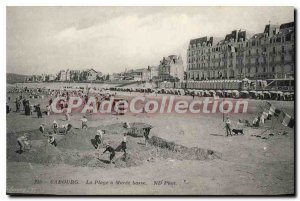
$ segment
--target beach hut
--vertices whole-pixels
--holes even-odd
[[[225,97],[232,98],[233,92],[232,94],[232,90],[226,90],[225,93]]]
[[[222,90],[216,90],[216,95],[220,97],[224,97],[224,94]]]
[[[257,98],[263,100],[264,99],[264,95],[262,91],[257,91]]]
[[[263,91],[264,99],[269,100],[271,99],[271,95],[269,91],[264,91],[264,93]]]
[[[232,97],[235,98],[240,98],[240,94],[239,91],[235,90],[233,90],[232,93]]]
[[[247,91],[241,91],[240,93],[240,97],[243,98],[249,98],[249,92]]]
[[[183,89],[178,89],[178,93],[179,91],[178,95],[183,95],[181,96],[185,95],[185,90]]]
[[[210,94],[208,90],[204,90],[203,92],[203,96],[206,97],[210,97]]]
[[[278,93],[275,91],[270,91],[272,101],[273,100],[277,100],[278,98]]]
[[[290,99],[290,92],[286,92],[283,94],[286,101],[289,101]]]
[[[257,92],[255,91],[250,91],[249,94],[250,98],[255,99],[257,98]]]
[[[295,100],[295,96],[294,92],[292,92],[290,93],[291,101],[294,101]]]
[[[209,90],[209,93],[211,97],[215,96],[216,94],[215,90]]]
[[[278,96],[279,100],[284,100],[284,95],[282,91],[277,91]]]

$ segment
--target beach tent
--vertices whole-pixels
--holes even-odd
[[[275,91],[270,91],[272,101],[273,100],[277,100],[278,98],[278,93]]]
[[[216,95],[220,96],[218,97],[223,97],[224,95],[223,91],[221,90],[217,90],[216,93]]]
[[[216,94],[215,90],[209,90],[210,96],[215,96]]]
[[[290,92],[285,92],[284,95],[285,100],[289,101],[291,96]]]
[[[257,98],[257,92],[255,91],[250,91],[249,94],[250,98],[255,99]]]
[[[241,98],[249,98],[249,92],[247,91],[241,91],[240,94]]]
[[[282,91],[277,91],[278,96],[279,100],[284,100],[284,95]]]
[[[240,98],[240,94],[239,91],[235,90],[233,90],[232,93],[232,97],[235,98]]]
[[[264,97],[264,99],[269,100],[271,99],[271,93],[268,91],[263,91]]]
[[[257,91],[257,97],[260,99],[264,99],[264,95],[262,91]]]

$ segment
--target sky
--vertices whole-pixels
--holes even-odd
[[[225,38],[225,35],[236,29],[241,29],[251,33],[258,33],[263,32],[264,26],[270,22],[279,25],[283,23],[294,21],[294,7],[288,7],[7,7],[6,14],[6,68],[8,73],[28,74],[26,75],[49,73],[57,73],[63,69],[81,70],[91,68],[104,73],[120,72],[129,69],[144,68],[148,66],[158,65],[161,59],[169,55],[181,55],[186,66],[186,56],[188,44],[191,39],[205,36],[209,36]]]

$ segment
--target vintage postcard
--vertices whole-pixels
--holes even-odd
[[[294,7],[49,7],[7,6],[6,11],[6,64],[6,147],[7,153],[6,192],[10,195],[229,195],[295,195],[295,28]]]

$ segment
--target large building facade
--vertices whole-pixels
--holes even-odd
[[[163,81],[183,81],[184,77],[184,70],[183,61],[181,57],[176,55],[171,55],[167,57],[163,57],[163,58],[160,62],[159,66],[158,67],[158,80]]]
[[[290,22],[279,26],[270,24],[266,25],[263,33],[256,34],[249,38],[246,35],[246,31],[235,30],[225,36],[225,39],[214,44],[213,37],[204,37],[191,40],[187,52],[187,80],[194,80],[227,79],[240,79],[244,78],[257,79],[280,78],[285,78],[294,77],[295,59],[295,33],[294,22]]]

